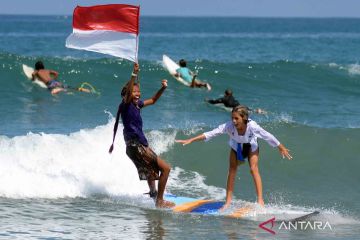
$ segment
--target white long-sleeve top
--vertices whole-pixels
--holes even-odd
[[[270,133],[265,130],[254,121],[249,119],[246,130],[244,135],[239,135],[237,130],[234,125],[232,121],[227,122],[208,132],[204,133],[205,137],[205,141],[209,141],[212,138],[221,134],[227,133],[230,137],[229,142],[230,147],[236,151],[237,151],[237,143],[251,143],[251,152],[257,151],[258,147],[257,138],[263,138],[267,143],[273,147],[276,147],[280,145],[280,142]]]

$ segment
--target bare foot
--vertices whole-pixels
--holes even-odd
[[[59,93],[60,92],[65,91],[65,89],[63,88],[55,88],[51,90],[51,94],[54,95]]]
[[[219,210],[219,211],[223,211],[229,207],[230,205],[230,203],[225,203]]]
[[[210,84],[206,83],[207,90],[210,91],[211,89],[211,88]]]
[[[263,207],[264,207],[264,202],[261,198],[261,200],[258,200],[258,204]]]
[[[156,202],[156,207],[161,208],[171,208],[175,206],[175,203],[169,201],[157,199]]]
[[[255,113],[260,114],[266,114],[268,113],[264,110],[259,108],[255,110]]]
[[[80,88],[82,87],[78,88],[78,91],[83,92],[90,93],[91,91],[85,88]]]

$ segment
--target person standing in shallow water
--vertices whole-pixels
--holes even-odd
[[[116,119],[114,126],[113,142],[109,149],[109,153],[113,152],[115,138],[118,126],[120,115],[124,126],[123,133],[126,146],[126,154],[133,162],[137,169],[140,180],[147,180],[150,191],[150,197],[154,198],[156,202],[156,206],[160,208],[169,208],[175,206],[175,204],[163,199],[165,188],[171,168],[169,164],[159,157],[156,154],[149,146],[148,142],[143,132],[142,127],[143,124],[140,110],[144,107],[155,104],[167,87],[167,80],[162,80],[162,86],[155,95],[151,98],[143,101],[140,99],[141,95],[139,84],[135,82],[140,67],[135,63],[132,75],[130,80],[121,91],[122,100],[118,108]],[[158,180],[158,189],[156,191],[155,180]]]
[[[254,182],[256,190],[258,204],[264,206],[261,175],[258,168],[259,154],[259,148],[257,138],[261,138],[268,142],[272,147],[277,147],[283,158],[293,159],[288,149],[282,144],[271,134],[258,125],[255,121],[248,118],[248,108],[244,106],[237,106],[232,111],[231,116],[232,120],[219,126],[211,131],[204,133],[192,138],[184,140],[176,140],[176,142],[186,145],[196,141],[204,140],[207,141],[216,136],[223,134],[228,134],[230,138],[229,142],[230,148],[229,167],[226,191],[226,201],[222,209],[226,208],[231,204],[236,174],[238,165],[245,163],[245,158],[248,158],[250,169]]]

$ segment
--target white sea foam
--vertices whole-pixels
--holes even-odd
[[[161,154],[169,150],[174,144],[176,135],[176,131],[174,131],[170,133],[166,133],[156,130],[152,130],[147,134],[147,138],[150,144],[152,149],[158,154]]]
[[[196,172],[190,171],[186,171],[176,166],[171,172],[171,176],[169,180],[169,185],[168,190],[174,193],[181,193],[186,192],[188,197],[198,197],[200,196],[204,198],[213,199],[223,199],[225,195],[225,189],[213,186],[206,185],[204,176]]]
[[[75,197],[86,197],[96,194],[104,194],[123,202],[136,205],[140,204],[144,207],[154,207],[152,201],[142,193],[149,191],[146,181],[140,181],[133,163],[126,156],[122,133],[122,128],[120,124],[115,144],[115,148],[111,156],[108,151],[111,140],[114,119],[111,119],[108,124],[91,129],[84,129],[69,135],[55,134],[41,134],[28,133],[27,135],[10,138],[0,135],[0,196],[12,198],[52,198]],[[167,184],[167,192],[192,197],[201,197],[211,199],[225,199],[225,188],[207,185],[205,176],[193,171],[174,166]],[[284,219],[298,215],[302,215],[316,209],[305,207],[292,206],[288,204],[281,203],[276,205],[267,205],[265,210],[260,208],[251,214],[247,218],[259,221],[267,220],[269,216],[275,216],[279,219]],[[150,144],[156,153],[161,154],[169,151],[173,146],[176,132],[167,133],[159,131],[152,131],[147,134]],[[320,220],[331,219],[333,224],[355,223],[359,222],[334,211],[321,209]],[[251,203],[234,198],[233,207]]]
[[[351,64],[350,66],[349,64],[348,71],[350,75],[360,75],[360,65],[358,64]]]
[[[115,119],[111,118],[108,124],[91,129],[84,129],[69,135],[58,134],[32,133],[22,136],[11,138],[0,136],[0,176],[2,180],[0,184],[0,196],[14,198],[50,198],[73,197],[85,197],[95,194],[105,194],[113,196],[127,196],[131,198],[140,195],[148,191],[147,182],[139,180],[136,169],[126,154],[126,149],[122,134],[122,125],[119,125],[114,151],[110,156],[108,152],[112,137],[112,127]],[[167,189],[182,189],[185,193],[185,188],[197,186],[197,192],[207,193],[211,197],[217,196],[210,193],[220,191],[204,184],[204,178],[195,172],[188,173],[179,167],[175,167],[171,173],[168,186],[174,185]],[[166,152],[173,147],[176,134],[176,131],[168,132],[153,130],[146,134],[152,148],[158,155]]]
[[[114,150],[112,154],[107,153],[111,141],[113,120],[106,125],[97,127],[93,129],[85,129],[68,135],[54,134],[36,134],[30,133],[25,136],[20,136],[12,138],[0,137],[0,175],[2,180],[0,184],[0,196],[17,198],[28,197],[39,197],[48,198],[69,197],[86,196],[97,193],[116,195],[129,195],[142,193],[147,191],[147,184],[143,181],[139,182],[136,168],[126,155],[121,126],[119,128]],[[154,141],[157,153],[165,152],[170,144],[163,144],[163,139],[159,138]],[[174,133],[169,138],[174,139]]]
[[[290,113],[285,113],[283,112],[281,113],[276,117],[279,122],[290,123],[294,122],[292,115],[288,114]]]

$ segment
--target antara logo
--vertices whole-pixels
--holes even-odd
[[[271,234],[275,234],[275,231],[272,230],[273,227],[275,222],[275,217],[272,218],[260,224],[259,223],[259,227],[265,230],[266,231],[270,232]],[[267,228],[265,225],[269,224],[267,223],[271,223],[271,229]]]
[[[332,230],[332,227],[328,221],[324,222],[320,221],[281,221],[278,230],[325,230],[327,229]],[[274,235],[277,233],[273,230],[272,230],[276,222],[275,221],[275,217],[272,218],[260,224],[259,223],[259,227],[268,232]],[[271,224],[271,228],[270,228],[266,225]]]

